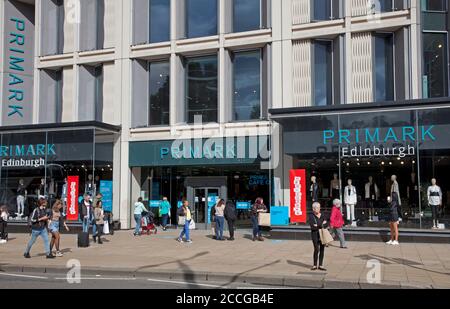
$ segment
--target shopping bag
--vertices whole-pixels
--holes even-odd
[[[105,235],[109,235],[110,231],[109,230],[109,222],[106,221],[104,224],[103,229],[103,234]]]
[[[328,229],[320,229],[319,231],[320,239],[323,245],[327,245],[333,242],[334,240],[331,234]]]
[[[178,219],[178,224],[179,226],[183,226],[185,225],[186,217],[184,216],[179,216]]]
[[[196,229],[196,225],[194,220],[191,220],[189,225],[189,229],[191,230],[195,230]]]
[[[258,225],[261,226],[269,227],[271,225],[270,218],[270,213],[259,213],[258,220]]]
[[[215,231],[215,222],[211,222],[211,228],[212,236],[215,237],[216,236]]]

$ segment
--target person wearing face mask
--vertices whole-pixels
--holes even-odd
[[[345,187],[344,192],[344,201],[346,205],[347,215],[347,221],[351,222],[352,225],[355,225],[356,220],[355,215],[355,206],[357,203],[357,194],[356,189],[352,184],[352,180],[348,178],[348,185]]]
[[[434,177],[431,181],[431,186],[428,187],[427,192],[428,203],[431,208],[432,212],[433,225],[432,229],[437,229],[438,227],[438,211],[439,207],[442,207],[442,193],[441,188],[437,185],[437,181]]]

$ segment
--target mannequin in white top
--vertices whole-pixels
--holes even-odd
[[[344,192],[344,203],[346,204],[347,212],[347,220],[353,222],[355,222],[356,218],[355,217],[355,206],[357,203],[357,194],[356,189],[352,184],[352,180],[348,178],[348,185],[345,187]]]
[[[431,186],[428,187],[427,192],[428,203],[432,210],[433,225],[432,229],[437,229],[438,227],[438,208],[442,206],[442,193],[441,188],[437,185],[437,181],[434,177],[431,181]]]

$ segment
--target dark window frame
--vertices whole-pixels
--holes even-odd
[[[220,0],[209,0],[211,1],[215,1],[216,3],[216,32],[217,33],[205,36],[204,35],[198,36],[189,36],[189,8],[188,1],[192,1],[190,0],[181,0],[186,2],[183,3],[185,4],[184,11],[184,39],[193,39],[219,35],[220,29],[219,31],[220,25]]]
[[[395,101],[397,96],[396,87],[397,83],[396,82],[396,61],[395,56],[396,52],[395,37],[395,32],[387,32],[380,31],[372,33],[372,53],[373,51],[372,60],[372,68],[373,66],[372,75],[372,86],[373,100],[374,102],[383,101]],[[385,98],[377,100],[376,92],[377,92],[376,64],[376,39],[381,37],[386,38],[391,35],[392,47],[392,80],[393,84],[392,89],[392,99]]]
[[[326,89],[330,91],[331,100],[330,104],[325,105],[328,106],[334,106],[336,103],[336,96],[333,90],[335,83],[335,54],[334,50],[335,44],[334,39],[316,39],[312,41],[311,48],[311,68],[312,66],[311,75],[311,106],[317,107],[316,103],[315,90],[315,52],[316,42],[330,42],[331,54],[330,56],[331,60],[331,68],[330,66],[331,74],[331,89]]]
[[[148,31],[148,37],[147,39],[149,44],[155,44],[160,43],[167,42],[171,41],[171,13],[170,13],[172,5],[172,1],[168,0],[169,2],[169,26],[168,30],[169,32],[169,36],[168,40],[160,41],[152,41],[151,29],[152,29],[151,13],[152,9],[152,0],[149,0],[148,13],[148,23],[147,27]]]
[[[165,127],[170,126],[170,116],[171,112],[170,99],[171,88],[170,81],[171,66],[170,59],[163,59],[159,60],[153,61],[148,61],[147,65],[148,75],[148,85],[149,89],[148,104],[148,111],[147,126],[145,127]],[[156,124],[152,124],[151,121],[151,101],[150,86],[152,81],[151,80],[151,65],[153,64],[167,64],[169,68],[169,83],[168,104],[168,112],[169,116],[168,123]],[[160,118],[163,119],[162,115],[160,115]],[[162,119],[161,122],[163,122]]]

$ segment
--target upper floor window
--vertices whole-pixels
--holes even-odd
[[[449,90],[448,56],[448,42],[447,44],[448,37],[447,33],[427,33],[423,33],[423,63],[424,67],[423,86],[423,98],[445,97],[449,95]]]
[[[204,123],[213,122],[218,122],[218,62],[217,55],[212,56],[199,57],[191,58],[187,58],[185,63],[186,85],[186,117],[188,123],[194,123],[195,119],[195,116],[201,116]]]
[[[392,33],[376,33],[374,37],[374,95],[375,101],[388,101],[394,99],[394,41]]]
[[[241,32],[260,29],[262,26],[262,0],[233,0],[233,32]]]
[[[64,49],[64,20],[65,16],[64,5],[64,0],[47,0],[41,2],[42,17],[41,26],[41,55],[43,56],[59,54],[62,54]]]
[[[170,105],[170,62],[151,62],[149,65],[149,126],[162,125],[169,125],[170,121],[169,115]]]
[[[63,78],[62,69],[55,70],[40,70],[39,89],[40,87],[39,98],[39,123],[60,123],[62,120],[62,108],[63,106],[62,102],[63,98],[62,94],[63,90]]]
[[[103,71],[103,64],[93,66],[89,65],[79,65],[79,72],[79,120],[82,121],[90,120],[103,121],[103,84],[104,80]]]
[[[255,51],[237,52],[233,54],[233,120],[237,121],[248,120],[256,120],[261,118],[261,69],[262,65],[261,50],[257,50]]]
[[[80,19],[81,17],[80,26],[80,50],[82,51],[99,50],[104,48],[105,34],[104,20],[105,16],[105,4],[104,0],[84,0],[80,2],[81,10]]]
[[[341,14],[342,0],[311,0],[310,4],[311,10],[311,21],[324,21],[329,20],[336,19],[340,18]]]
[[[149,25],[150,29],[149,34],[149,43],[155,43],[169,41],[170,39],[170,0],[150,0],[149,7],[150,11],[149,14]]]
[[[326,40],[314,41],[313,48],[313,68],[312,72],[313,76],[312,80],[313,82],[313,101],[315,106],[325,106],[333,104],[333,65],[333,42]]]
[[[218,31],[218,0],[185,0],[186,10],[186,29],[185,33],[187,38],[192,38],[208,36],[217,35]]]
[[[422,0],[422,10],[425,11],[444,12],[446,12],[448,8],[447,5],[448,0]]]

